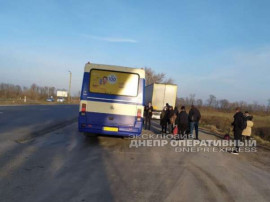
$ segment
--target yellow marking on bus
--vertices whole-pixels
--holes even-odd
[[[103,130],[106,131],[114,132],[118,132],[118,128],[114,127],[103,127]]]

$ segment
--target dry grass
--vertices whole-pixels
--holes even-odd
[[[212,109],[201,109],[202,118],[201,125],[205,127],[213,131],[213,132],[228,133],[232,136],[232,129],[231,124],[233,121],[233,117],[234,113],[228,113],[219,111]],[[268,115],[256,115],[255,113],[254,118],[254,126],[252,132],[252,137],[256,139],[259,143],[264,144],[270,144],[270,116]]]

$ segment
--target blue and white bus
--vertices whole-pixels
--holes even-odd
[[[79,131],[92,134],[119,135],[119,136],[140,135],[142,130],[143,121],[144,103],[145,69],[106,65],[87,63],[85,66],[80,101],[78,124]]]

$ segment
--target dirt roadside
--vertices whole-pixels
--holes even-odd
[[[269,188],[270,184],[269,159],[260,151],[256,154],[241,154],[237,156],[227,153],[212,153],[202,152],[192,153],[176,152],[169,144],[163,147],[130,147],[130,139],[103,136],[92,138],[86,138],[78,132],[76,123],[65,127],[37,138],[33,140],[1,152],[0,159],[0,171],[1,175],[0,186],[0,194],[5,201],[231,201],[269,201],[270,197]],[[217,137],[200,132],[200,139],[213,139]],[[145,135],[153,132],[143,131]]]

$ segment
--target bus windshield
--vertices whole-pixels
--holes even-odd
[[[137,96],[138,91],[139,79],[139,75],[134,73],[121,72],[115,71],[104,70],[92,69],[90,72],[90,89],[89,87],[90,92],[95,93],[107,94],[125,96],[130,96],[134,97]]]

